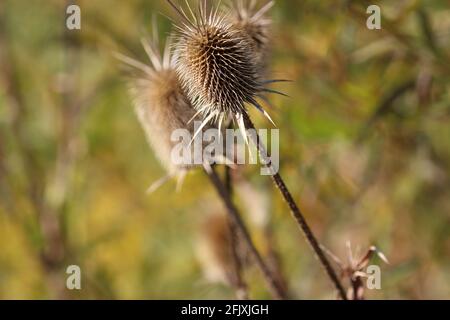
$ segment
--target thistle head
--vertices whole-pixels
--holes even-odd
[[[246,112],[245,103],[255,103],[262,87],[258,75],[257,61],[255,59],[252,42],[243,31],[236,28],[230,23],[227,15],[218,8],[207,10],[205,0],[200,4],[200,8],[195,13],[189,8],[191,19],[187,16],[183,10],[173,5],[172,1],[168,0],[183,18],[183,22],[178,26],[179,36],[175,46],[176,68],[185,89],[195,108],[204,114],[206,120],[217,120],[221,121],[224,117],[240,115]]]
[[[279,80],[263,81],[261,74],[261,70],[253,41],[242,28],[237,28],[230,20],[229,13],[221,11],[219,7],[207,9],[207,0],[199,0],[199,8],[194,12],[186,1],[190,18],[182,8],[175,5],[172,0],[167,0],[183,20],[177,27],[178,31],[178,39],[175,45],[175,64],[177,72],[188,97],[193,105],[204,117],[204,123],[215,121],[220,123],[225,119],[229,117],[236,120],[242,133],[246,137],[244,121],[244,117],[247,113],[246,104],[253,105],[273,123],[270,117],[257,101],[265,92],[280,93],[264,86]]]

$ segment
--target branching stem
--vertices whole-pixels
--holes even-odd
[[[268,288],[275,299],[286,299],[288,298],[285,292],[278,284],[276,278],[268,267],[256,248],[246,227],[240,215],[238,210],[232,201],[226,189],[215,170],[207,164],[205,164],[205,170],[211,182],[223,201],[229,215],[241,236],[242,240],[244,243],[257,266],[261,271]]]
[[[292,215],[314,253],[320,262],[331,281],[336,288],[341,299],[347,300],[345,292],[340,280],[331,264],[327,258],[314,234],[308,224],[304,216],[296,204],[293,198],[280,174],[273,170],[272,179],[290,208]],[[261,158],[267,165],[267,167],[271,168],[270,163],[270,159],[263,144],[260,140],[258,135],[248,135],[252,141],[256,146]],[[243,113],[243,117],[246,130],[247,129],[253,129],[256,131],[255,127],[247,113]]]

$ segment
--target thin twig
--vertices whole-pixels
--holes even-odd
[[[256,147],[262,159],[272,171],[272,179],[290,208],[293,217],[302,231],[312,249],[321,263],[328,276],[336,288],[340,296],[343,300],[347,300],[345,291],[336,273],[320,246],[318,241],[314,235],[305,218],[296,204],[291,194],[279,173],[275,172],[270,165],[271,161],[267,154],[265,146],[261,142],[258,135],[248,135]],[[247,113],[243,113],[243,117],[246,128],[256,130],[256,129]]]
[[[216,190],[223,201],[229,215],[240,234],[244,243],[257,266],[260,269],[267,284],[268,288],[275,299],[287,299],[286,295],[278,285],[278,283],[256,248],[244,223],[242,220],[238,210],[231,199],[219,177],[215,171],[209,164],[205,164],[205,171]]]

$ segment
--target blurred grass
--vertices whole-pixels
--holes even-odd
[[[78,1],[82,11],[82,32],[65,32],[65,1],[23,0],[3,0],[0,6],[0,298],[230,298],[232,293],[224,286],[207,283],[195,256],[195,244],[200,226],[206,215],[222,209],[201,173],[190,174],[181,193],[174,193],[174,183],[170,182],[155,194],[146,196],[145,188],[164,174],[147,145],[132,109],[121,70],[110,53],[118,51],[146,60],[138,39],[150,30],[152,14],[172,15],[165,1],[120,1],[114,0]],[[272,13],[274,24],[273,77],[293,79],[293,83],[277,85],[292,98],[272,97],[273,114],[281,134],[281,171],[318,234],[326,245],[343,257],[347,240],[364,248],[374,243],[390,258],[391,266],[383,266],[382,291],[368,292],[368,298],[450,298],[450,179],[450,8],[446,0],[414,1],[379,1],[383,15],[383,30],[370,32],[365,26],[367,1],[277,1]],[[284,203],[263,177],[256,176],[256,168],[249,168],[245,173],[255,186],[269,192],[275,234],[291,289],[297,298],[334,298],[329,286],[289,217]],[[64,291],[65,265],[80,264],[83,274],[83,290],[75,292]],[[253,296],[267,298],[256,270],[250,273]],[[160,35],[165,36],[170,30],[170,22],[159,15]],[[268,125],[256,113],[254,119],[261,128]],[[412,82],[406,90],[396,95],[396,88]]]

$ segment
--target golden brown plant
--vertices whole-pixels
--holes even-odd
[[[268,115],[256,100],[264,92],[279,93],[263,86],[274,81],[264,81],[259,78],[256,56],[253,51],[254,47],[252,42],[246,34],[228,22],[227,13],[220,12],[219,8],[207,10],[206,0],[199,2],[199,10],[195,14],[187,2],[191,20],[181,7],[177,7],[171,0],[167,0],[184,21],[178,26],[179,34],[176,44],[176,68],[189,97],[196,109],[205,116],[203,126],[213,120],[218,120],[220,124],[224,118],[231,117],[236,120],[244,138],[248,139],[246,129],[255,129],[245,105],[250,104],[254,106],[270,119]],[[289,206],[292,216],[342,299],[346,299],[346,295],[339,278],[320,246],[320,244],[299,208],[281,176],[270,166],[271,160],[262,143],[257,135],[249,135],[252,144],[256,146],[263,163],[267,163],[274,183]]]
[[[142,126],[145,131],[147,139],[161,162],[168,172],[168,176],[158,181],[150,187],[149,191],[154,191],[170,177],[176,176],[181,180],[189,169],[196,166],[190,165],[173,165],[171,154],[175,144],[170,137],[175,130],[184,129],[189,130],[191,136],[195,136],[198,132],[208,128],[203,125],[197,129],[192,122],[201,116],[194,111],[181,86],[174,68],[174,60],[171,53],[170,41],[167,41],[163,56],[159,54],[156,43],[142,41],[143,45],[151,61],[152,67],[126,56],[118,55],[120,60],[144,73],[144,75],[131,81],[130,89],[134,98],[135,108]],[[261,270],[269,288],[275,297],[280,298],[284,297],[269,269],[254,245],[248,231],[230,197],[220,180],[216,178],[213,170],[209,167],[205,171],[224,202],[232,221],[242,238],[243,242]],[[187,148],[194,152],[192,141],[185,141]],[[209,161],[204,161],[203,166],[210,166]],[[214,157],[223,158],[222,154]]]

